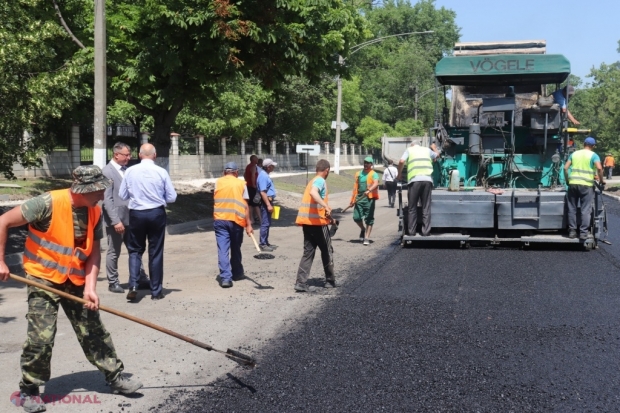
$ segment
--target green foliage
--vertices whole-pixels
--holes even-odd
[[[404,0],[391,0],[383,2],[383,6],[373,7],[366,12],[374,38],[412,32],[418,32],[432,30],[434,34],[417,34],[399,37],[388,38],[381,42],[363,48],[347,60],[352,72],[360,78],[360,90],[364,101],[360,114],[394,125],[401,120],[417,117],[425,127],[431,126],[434,119],[434,68],[436,63],[444,54],[449,52],[459,37],[459,29],[455,23],[455,13],[442,7],[437,9],[433,0],[420,1],[413,5]],[[357,125],[353,123],[354,130]]]
[[[51,150],[56,139],[64,132],[62,123],[58,121],[74,103],[87,93],[88,89],[82,83],[82,76],[89,66],[85,54],[81,53],[74,54],[68,52],[65,41],[66,34],[59,25],[54,22],[53,11],[46,0],[14,0],[0,3],[0,113],[0,172],[7,177],[13,177],[12,168],[16,161],[27,167],[40,164],[39,156],[45,151]],[[24,138],[24,131],[28,132]]]
[[[588,88],[578,90],[570,103],[570,108],[576,119],[580,120],[582,128],[592,129],[592,134],[597,140],[597,147],[602,151],[611,151],[617,154],[620,153],[620,62],[612,64],[601,64],[598,69],[593,68],[588,76],[593,79]]]
[[[363,145],[368,148],[377,149],[381,148],[381,139],[384,135],[391,136],[395,136],[395,130],[388,124],[367,116],[361,120],[361,121],[356,130],[357,135],[363,139]]]
[[[244,139],[248,138],[255,129],[266,122],[266,117],[263,112],[263,108],[271,98],[271,93],[264,90],[255,80],[240,77],[236,80],[214,86],[211,94],[215,97],[201,105],[185,108],[176,119],[175,130],[182,134],[196,135],[201,134],[207,138],[225,136],[231,136]]]
[[[358,40],[364,29],[364,20],[352,7],[341,0],[257,0],[231,3],[225,0],[133,0],[113,2],[107,10],[109,43],[108,62],[113,71],[112,88],[116,92],[123,95],[143,113],[154,118],[155,126],[154,141],[164,147],[169,145],[169,132],[177,116],[184,107],[196,108],[213,99],[214,86],[230,81],[239,73],[250,74],[261,81],[268,88],[280,86],[288,76],[303,75],[313,82],[320,80],[324,73],[336,74],[342,70],[334,57],[338,53],[346,54],[350,46]]]
[[[336,110],[330,111],[330,100],[334,95],[335,83],[331,78],[325,77],[315,83],[311,83],[309,79],[304,77],[293,76],[288,78],[274,94],[274,99],[267,104],[264,111],[267,121],[265,125],[257,129],[254,133],[254,138],[269,138],[286,139],[293,142],[306,143],[314,141],[323,141],[328,139],[331,133],[330,128],[331,122]]]
[[[406,137],[415,136],[419,137],[425,135],[425,129],[422,121],[411,118],[396,122],[394,129],[394,133],[398,136]]]

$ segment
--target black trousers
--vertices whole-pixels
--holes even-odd
[[[166,222],[166,214],[164,206],[145,210],[130,210],[130,216],[129,239],[127,246],[129,254],[130,287],[137,287],[142,260],[142,256],[146,249],[146,242],[148,238],[149,269],[151,288],[151,293],[154,297],[162,292],[163,274],[163,256]]]
[[[321,256],[327,282],[335,280],[333,259],[333,248],[331,242],[328,225],[321,226],[317,225],[303,225],[304,245],[304,252],[298,268],[297,279],[297,284],[306,284],[309,277],[317,246],[321,252]]]
[[[408,235],[415,235],[418,221],[417,210],[418,201],[420,201],[422,208],[422,235],[430,235],[431,227],[431,213],[430,215],[432,189],[433,183],[424,181],[410,183],[408,187]]]
[[[579,185],[569,185],[567,196],[568,219],[569,229],[578,231],[581,236],[587,236],[590,228],[592,208],[595,196],[594,189],[592,186]],[[580,225],[577,229],[577,209],[580,204]]]
[[[393,181],[391,182],[385,182],[386,190],[387,188],[388,198],[388,202],[390,207],[394,206],[397,187],[397,183]]]

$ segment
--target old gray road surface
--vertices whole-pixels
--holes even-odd
[[[247,373],[239,369],[222,377],[210,387],[194,392],[178,392],[160,407],[160,411],[446,411],[617,411],[620,404],[620,279],[618,271],[620,236],[609,237],[616,244],[593,252],[502,249],[394,249],[372,268],[365,269],[340,290],[340,296],[307,318],[270,348],[258,369]],[[615,201],[610,201],[610,228],[620,228],[620,209]]]

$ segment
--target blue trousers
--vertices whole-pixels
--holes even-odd
[[[162,291],[163,275],[163,253],[165,236],[166,220],[166,214],[164,206],[158,208],[143,210],[130,210],[129,240],[127,246],[129,257],[130,287],[137,287],[140,274],[140,270],[142,262],[142,256],[146,249],[146,243],[148,238],[149,271],[150,275],[151,292],[153,296],[159,295]]]
[[[220,277],[221,281],[230,281],[234,278],[242,277],[244,274],[244,269],[242,263],[242,258],[241,247],[243,239],[244,228],[234,222],[225,220],[214,220],[213,224],[218,251],[218,264],[220,272]]]
[[[260,239],[260,245],[269,245],[268,239],[269,237],[269,233],[271,222],[271,214],[264,203],[261,203],[260,209],[261,211],[261,216]]]

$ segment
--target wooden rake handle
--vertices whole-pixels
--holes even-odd
[[[156,330],[174,337],[209,351],[214,351],[225,355],[232,360],[243,365],[250,365],[250,360],[253,367],[255,363],[249,356],[245,359],[224,351],[216,349],[210,345],[191,338],[139,318],[106,306],[99,305],[99,310],[104,311]],[[82,298],[73,295],[42,284],[14,274],[10,274],[10,278],[21,283],[50,292],[67,299],[83,304],[87,304],[87,301]]]
[[[256,248],[259,253],[261,252],[261,250],[255,238],[253,233],[250,234],[250,235]]]

